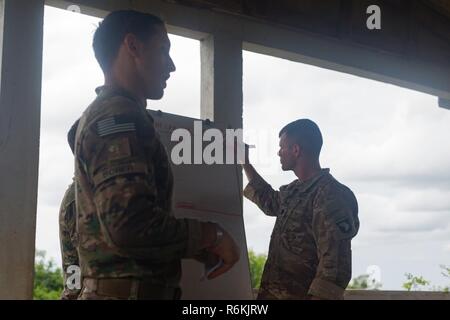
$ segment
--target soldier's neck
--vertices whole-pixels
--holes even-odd
[[[308,180],[312,178],[321,172],[322,169],[320,165],[319,161],[316,161],[312,163],[301,163],[296,166],[293,171],[300,181],[304,181]]]
[[[105,86],[109,86],[117,88],[119,88],[126,91],[126,92],[134,97],[145,110],[146,106],[146,98],[139,94],[138,90],[136,90],[136,86],[135,86],[129,83],[131,82],[120,80],[122,79],[110,76],[105,76]]]

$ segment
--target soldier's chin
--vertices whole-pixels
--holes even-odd
[[[164,94],[164,89],[160,88],[162,89],[153,90],[148,94],[147,95],[147,99],[156,100],[158,100],[162,98]]]

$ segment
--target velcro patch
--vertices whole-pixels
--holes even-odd
[[[117,160],[129,157],[131,156],[131,152],[130,145],[128,138],[124,137],[122,137],[111,142],[108,146],[108,152],[107,159],[110,160]]]
[[[97,132],[100,137],[104,137],[113,134],[125,132],[129,132],[136,131],[136,124],[127,117],[119,116],[112,116],[105,119],[101,120],[96,123],[97,127]]]
[[[337,222],[336,223],[339,229],[343,234],[347,234],[352,231],[352,227],[350,222],[348,218],[341,220]]]
[[[107,166],[93,177],[93,181],[96,186],[109,179],[119,176],[129,174],[145,174],[148,172],[147,167],[144,163],[140,162],[127,162],[129,163],[118,164],[111,166]]]

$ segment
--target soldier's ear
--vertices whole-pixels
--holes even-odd
[[[141,48],[142,44],[141,41],[133,34],[129,33],[125,35],[123,42],[125,48],[128,53],[135,58],[140,56],[141,54]]]
[[[295,142],[292,146],[292,151],[295,157],[297,158],[302,156],[303,155],[303,151],[300,145],[296,143]]]

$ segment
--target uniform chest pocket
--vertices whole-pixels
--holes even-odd
[[[282,221],[281,226],[283,230],[287,227],[291,226],[291,228],[295,228],[298,224],[298,222],[304,220],[308,213],[308,204],[307,199],[300,198],[293,201],[293,200],[283,203],[280,217]]]
[[[283,226],[280,231],[281,233],[281,240],[282,244],[286,250],[295,254],[299,255],[304,251],[304,247],[310,242],[313,241],[312,234],[312,213],[310,214],[307,209],[303,205],[299,205],[286,215],[284,221]]]
[[[300,224],[290,223],[292,222],[287,222],[284,229],[282,230],[279,238],[280,240],[280,244],[287,255],[291,254],[300,255],[302,254],[303,250],[304,241],[302,241],[305,235],[302,228]]]

